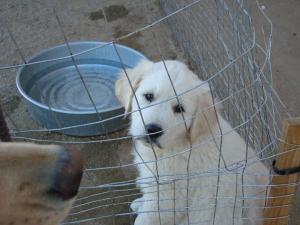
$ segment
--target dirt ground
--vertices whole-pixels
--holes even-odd
[[[20,53],[9,36],[8,27],[23,56],[27,59],[37,52],[49,47],[65,43],[53,13],[54,7],[62,22],[62,26],[69,41],[91,40],[100,41],[109,41],[142,27],[162,15],[158,0],[109,0],[105,1],[91,0],[83,0],[47,1],[39,0],[35,1],[27,0],[0,0],[0,47],[1,51],[0,58],[0,65],[7,65],[23,63]],[[131,142],[127,140],[106,143],[72,144],[78,149],[83,152],[87,163],[87,168],[110,167],[106,169],[86,172],[82,187],[98,185],[95,189],[82,189],[79,200],[72,212],[71,220],[82,220],[97,217],[97,220],[86,221],[86,224],[112,224],[123,225],[130,224],[133,219],[125,213],[129,211],[128,204],[139,195],[133,183],[129,183],[123,188],[106,187],[102,185],[109,183],[128,181],[136,178],[136,172],[134,166],[126,166],[119,168],[109,168],[119,165],[130,164],[132,159],[130,154]],[[274,24],[272,63],[274,84],[279,93],[293,115],[300,116],[300,106],[299,102],[300,92],[299,86],[300,82],[299,72],[300,68],[300,43],[299,39],[300,33],[300,2],[296,0],[280,0],[276,1],[268,0],[263,0],[262,4],[266,5],[266,12],[271,18]],[[14,130],[24,130],[40,128],[31,118],[26,108],[25,103],[16,89],[15,81],[16,69],[0,70],[0,100],[10,128]],[[142,32],[120,42],[140,51],[153,60],[160,60],[160,53],[166,58],[178,58],[183,59],[183,53],[179,51],[172,39],[171,32],[164,23]],[[106,137],[80,138],[74,138],[46,132],[31,133],[23,133],[22,136],[38,138],[44,140],[75,141],[102,140]],[[300,200],[300,195],[298,193],[291,222],[292,225],[300,224],[299,208]],[[110,138],[126,136],[126,130],[111,133]],[[117,212],[125,212],[120,216],[113,216]],[[85,210],[94,206],[95,210],[85,211]],[[86,205],[92,198],[94,203]],[[83,198],[98,193],[91,198]],[[154,40],[153,33],[157,36]],[[104,218],[98,218],[100,214]]]

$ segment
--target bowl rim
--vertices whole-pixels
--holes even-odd
[[[31,65],[25,65],[18,69],[16,77],[16,85],[18,90],[23,97],[32,104],[49,111],[61,113],[66,114],[71,114],[80,115],[89,114],[87,115],[93,114],[104,113],[116,111],[121,109],[124,108],[120,103],[120,106],[116,106],[95,111],[96,110],[85,111],[65,110],[52,107],[51,108],[44,104],[40,102],[35,100],[27,94],[24,90],[20,81],[20,77],[21,77],[24,69]],[[32,55],[27,61],[29,63],[31,62],[38,57],[50,51],[50,50],[54,50],[58,48],[65,47],[67,46],[65,42],[64,44],[62,44],[51,47],[44,49],[39,52]],[[80,44],[87,44],[104,45],[108,45],[113,42],[90,41],[74,41],[68,43],[70,46]],[[135,53],[136,54],[142,57],[140,58],[148,60],[148,58],[138,51],[134,49],[124,45],[115,43],[117,46]],[[93,49],[95,50],[91,50],[91,52],[96,50],[98,49]],[[59,61],[64,59],[60,59],[56,61]],[[90,49],[95,48],[94,46]],[[47,63],[45,62],[40,62],[43,63]]]

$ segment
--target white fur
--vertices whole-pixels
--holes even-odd
[[[197,224],[213,224],[215,199],[218,181],[217,171],[219,162],[222,169],[219,179],[218,198],[215,220],[215,225],[232,225],[233,212],[236,218],[234,224],[260,224],[251,220],[261,217],[261,210],[254,210],[253,206],[263,206],[263,200],[245,200],[244,205],[246,207],[242,216],[242,194],[241,189],[242,179],[241,175],[242,167],[236,168],[230,172],[224,170],[224,161],[229,165],[244,160],[247,148],[244,141],[222,117],[219,113],[215,114],[208,85],[202,81],[182,63],[177,61],[165,61],[168,72],[162,62],[155,63],[148,61],[141,61],[137,67],[122,73],[116,84],[116,95],[125,107],[127,112],[132,111],[131,118],[130,134],[137,137],[146,135],[143,119],[146,124],[154,123],[160,125],[164,131],[157,144],[152,143],[154,150],[143,140],[135,139],[133,153],[135,157],[134,161],[138,166],[139,176],[136,183],[143,193],[143,197],[134,201],[131,205],[132,210],[138,214],[134,225],[148,225]],[[256,160],[254,151],[248,146],[248,158],[253,158],[255,163],[246,167],[243,185],[267,184],[267,180],[260,176],[251,176],[246,174],[267,174],[267,170],[262,163]],[[264,188],[244,187],[244,197],[264,197]],[[186,121],[184,124],[181,113],[174,113],[173,108],[179,99],[185,110],[183,114]],[[219,146],[221,142],[219,127],[217,121],[217,116],[223,133],[222,142],[222,151],[223,159],[219,160]],[[156,105],[155,104],[174,97],[174,91],[167,73],[172,79],[175,90],[180,96],[169,101]],[[143,96],[147,93],[154,93],[154,99],[150,104]],[[127,75],[131,81],[135,94],[134,95],[128,82]],[[141,111],[143,120],[138,110],[138,103],[141,108],[148,107]],[[179,94],[197,86],[199,87],[182,95]],[[192,151],[188,151],[191,143],[193,147]],[[252,217],[249,220],[240,218]],[[187,168],[190,172],[187,178]],[[189,213],[186,211],[189,206]]]

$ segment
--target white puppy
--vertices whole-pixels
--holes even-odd
[[[240,224],[259,224],[257,220],[261,217],[261,210],[258,206],[263,206],[264,186],[254,187],[259,184],[268,184],[265,178],[261,176],[254,176],[254,174],[267,174],[267,169],[256,158],[254,152],[223,118],[219,113],[215,113],[209,88],[207,84],[202,81],[184,64],[177,61],[154,62],[142,60],[134,69],[128,69],[120,75],[119,79],[116,83],[116,95],[125,108],[126,112],[132,111],[131,118],[130,134],[135,137],[133,152],[139,173],[137,184],[141,189],[143,196],[132,203],[131,208],[138,214],[134,225],[207,224],[225,225]],[[247,166],[244,170],[246,155],[250,158],[247,162]],[[178,98],[174,97],[176,91]],[[243,169],[245,174],[241,176]],[[131,84],[127,81],[129,77]],[[221,127],[223,137],[220,132]]]

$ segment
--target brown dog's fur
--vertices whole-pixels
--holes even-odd
[[[74,199],[64,200],[48,193],[48,191],[55,178],[55,169],[60,162],[59,155],[65,150],[61,147],[53,145],[40,145],[25,143],[6,143],[0,142],[0,225],[58,225],[66,216],[71,206]]]

